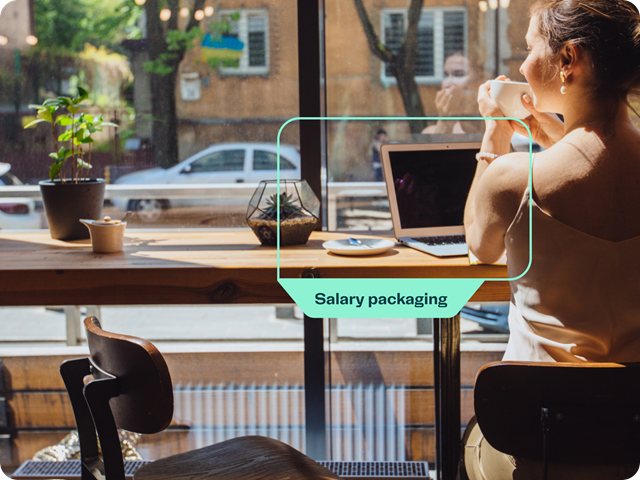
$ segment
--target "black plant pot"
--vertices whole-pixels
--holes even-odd
[[[102,212],[106,183],[104,179],[91,179],[74,184],[69,178],[63,183],[57,179],[53,181],[47,180],[39,183],[51,236],[54,239],[65,240],[90,239],[89,231],[86,226],[80,223],[79,218],[96,220],[102,218]]]

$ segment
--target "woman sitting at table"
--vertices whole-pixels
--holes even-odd
[[[488,120],[475,176],[465,211],[466,238],[471,250],[483,262],[497,261],[506,249],[510,279],[521,275],[529,265],[529,198],[532,202],[532,260],[530,269],[522,278],[511,281],[510,336],[504,359],[524,361],[601,362],[640,362],[640,304],[637,300],[640,283],[640,134],[632,123],[628,110],[628,95],[640,88],[640,17],[634,5],[624,0],[541,0],[533,6],[527,35],[528,57],[519,69],[531,86],[533,99],[523,95],[523,104],[533,115],[526,120],[535,141],[547,149],[533,158],[532,186],[529,190],[529,154],[508,152],[514,131],[527,134],[520,123],[504,120]],[[471,479],[540,478],[540,464],[508,457],[492,448],[475,425],[465,435],[465,462]],[[551,465],[550,478],[608,479],[629,478],[638,467],[588,467]],[[479,88],[478,105],[483,117],[502,117],[502,112],[490,98],[489,81]],[[564,124],[554,115],[541,112],[555,112],[563,115]]]

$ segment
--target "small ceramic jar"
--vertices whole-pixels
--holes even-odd
[[[117,220],[113,221],[107,216],[100,220],[90,220],[82,219],[79,221],[89,228],[93,251],[96,253],[114,253],[123,251],[124,235],[127,223]]]

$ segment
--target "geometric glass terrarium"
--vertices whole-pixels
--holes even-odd
[[[279,189],[280,193],[279,205],[280,209],[280,245],[286,245],[305,244],[317,224],[320,202],[305,180],[281,180]],[[263,245],[276,245],[277,233],[277,211],[278,193],[277,180],[261,181],[249,204],[246,216],[247,223]]]

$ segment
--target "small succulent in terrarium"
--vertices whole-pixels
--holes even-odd
[[[286,192],[279,195],[280,213],[280,219],[281,221],[287,218],[291,215],[300,210],[300,208],[294,204],[295,198],[294,200],[293,194],[289,195]],[[268,216],[274,219],[277,219],[278,203],[278,194],[272,194],[266,201],[268,208],[265,209],[263,213]]]
[[[317,216],[320,206],[318,199],[305,181],[297,180],[282,180],[280,184],[280,194],[277,181],[262,181],[256,190],[249,204],[246,219],[248,224],[263,245],[277,245],[278,216],[279,211],[280,245],[293,245],[306,243],[318,220]]]

